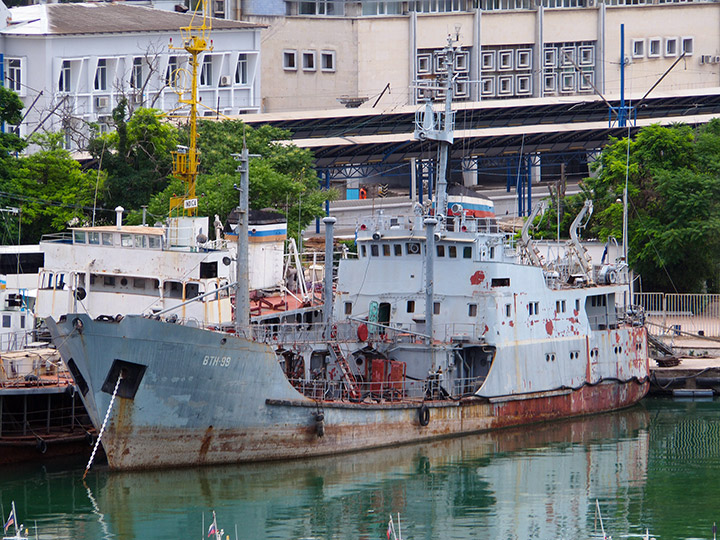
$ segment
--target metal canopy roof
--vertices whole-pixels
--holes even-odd
[[[598,149],[604,145],[610,136],[621,137],[627,134],[628,128],[609,127],[610,112],[606,103],[596,96],[573,96],[573,97],[474,102],[456,104],[455,140],[451,152],[452,159],[480,156],[486,157],[524,154]],[[416,107],[406,107],[401,110],[388,113],[371,109],[361,109],[279,114],[246,115],[242,120],[251,125],[268,124],[290,130],[296,145],[314,150],[317,168],[334,168],[348,165],[379,164],[394,165],[412,158],[433,158],[436,145],[430,142],[415,140],[413,136]],[[680,122],[691,124],[703,123],[720,114],[720,87],[682,92],[645,99],[635,113],[637,120],[631,132],[651,123],[666,124]],[[612,107],[619,107],[619,100],[610,100]],[[637,103],[643,96],[634,96]]]

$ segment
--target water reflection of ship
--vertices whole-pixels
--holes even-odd
[[[387,513],[400,511],[408,525],[408,538],[437,538],[475,536],[480,529],[484,538],[558,538],[591,533],[594,502],[598,493],[613,494],[629,484],[642,484],[647,472],[647,440],[648,414],[642,406],[617,413],[520,429],[513,429],[435,442],[297,462],[261,464],[136,473],[116,473],[100,479],[96,496],[113,532],[123,538],[138,538],[141,531],[195,530],[197,517],[207,507],[217,508],[218,520],[243,523],[243,538],[351,537],[356,538],[377,538],[379,529],[387,526]],[[163,515],[148,514],[150,508],[163,508]]]

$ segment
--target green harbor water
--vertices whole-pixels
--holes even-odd
[[[297,462],[215,467],[139,473],[111,473],[99,466],[82,482],[83,462],[0,468],[0,502],[6,517],[13,499],[21,522],[41,539],[206,539],[210,512],[215,509],[219,525],[230,539],[386,539],[388,516],[399,512],[404,540],[484,539],[499,540],[602,538],[595,505],[598,500],[605,529],[613,538],[641,538],[647,528],[657,540],[712,538],[713,522],[720,521],[720,402],[647,399],[638,407],[616,413],[417,445]]]

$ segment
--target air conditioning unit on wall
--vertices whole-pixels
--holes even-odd
[[[97,109],[105,109],[108,107],[109,103],[109,98],[106,96],[100,96],[95,98],[95,104]]]
[[[223,87],[227,87],[231,85],[231,77],[226,75],[224,75],[220,77],[220,79],[219,86]]]

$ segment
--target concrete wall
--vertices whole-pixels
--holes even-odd
[[[443,48],[448,35],[459,29],[459,46],[472,49],[477,41],[482,49],[505,46],[529,46],[533,48],[533,71],[535,75],[532,96],[550,95],[542,87],[542,47],[555,43],[590,43],[594,50],[595,81],[608,97],[618,97],[620,90],[620,24],[625,23],[626,57],[630,58],[626,73],[626,91],[643,92],[649,89],[678,57],[663,54],[667,37],[678,37],[678,51],[684,38],[693,37],[693,53],[681,61],[659,86],[658,90],[667,91],[703,87],[717,87],[720,83],[720,3],[683,3],[673,4],[543,9],[542,14],[537,10],[493,11],[481,12],[479,26],[474,12],[417,14],[417,27],[413,34],[413,14],[352,18],[306,17],[250,18],[271,25],[263,34],[262,49],[266,60],[263,66],[264,93],[263,108],[264,112],[337,108],[340,95],[370,98],[362,107],[370,107],[388,82],[392,91],[383,96],[377,107],[390,108],[413,103],[412,68],[415,62],[414,51]],[[332,74],[289,72],[282,70],[282,50],[287,47],[300,51],[320,47],[337,51],[337,70]],[[659,58],[648,58],[649,39],[660,37],[662,50]],[[641,58],[632,58],[632,39],[645,39],[645,55]],[[718,56],[718,62],[701,63],[701,56]],[[590,95],[594,92],[588,86],[582,93]],[[559,90],[553,95],[573,95]]]

